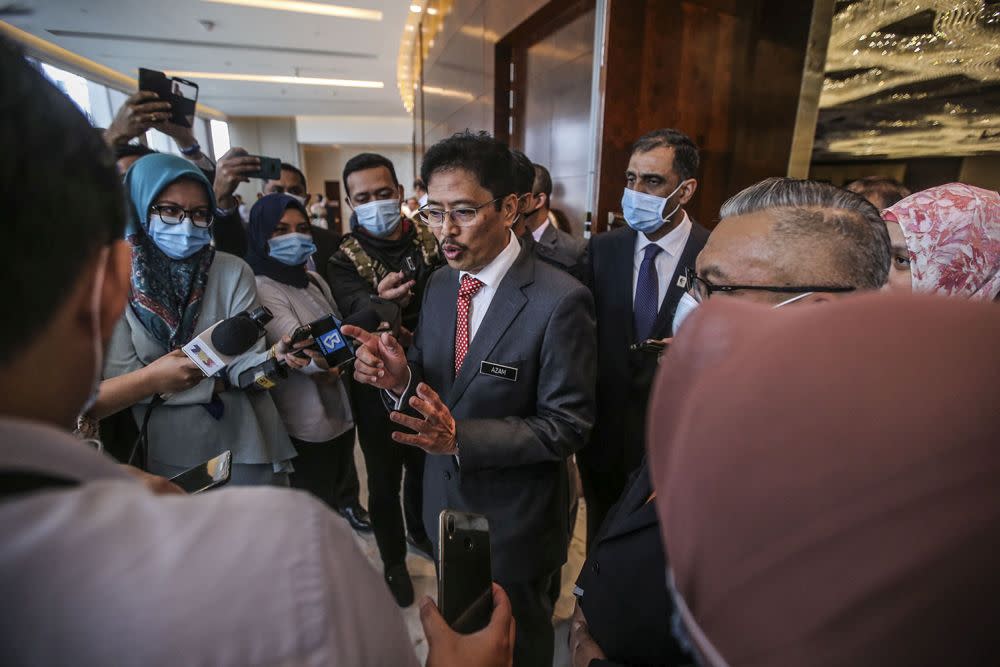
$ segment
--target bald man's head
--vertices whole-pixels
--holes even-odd
[[[886,281],[889,267],[890,247],[887,230],[876,209],[861,197],[822,183],[789,179],[769,179],[743,191],[724,204],[718,224],[697,261],[698,274],[711,283],[722,285],[738,285],[854,287],[859,290],[880,288]],[[744,296],[767,302],[778,302],[788,295],[748,291]]]

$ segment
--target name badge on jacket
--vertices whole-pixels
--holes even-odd
[[[517,382],[518,369],[513,367],[486,361],[481,361],[481,367],[480,374],[488,375],[513,382]]]

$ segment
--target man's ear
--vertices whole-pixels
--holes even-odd
[[[397,184],[397,196],[396,198],[401,202],[405,202],[404,195],[404,189],[402,185],[403,184]]]
[[[680,205],[685,206],[693,197],[698,187],[698,181],[695,179],[689,179],[685,184],[680,191]]]
[[[512,193],[503,198],[500,213],[504,221],[505,226],[509,228],[513,225],[515,217],[517,216],[519,209],[519,200],[516,194]]]
[[[131,282],[131,246],[127,241],[120,239],[110,244],[106,262],[105,272],[100,302],[100,320],[102,336],[105,343],[110,339],[111,333],[122,315],[129,294]]]

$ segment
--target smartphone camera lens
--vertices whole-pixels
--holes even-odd
[[[473,541],[470,537],[466,537],[464,541],[465,550],[470,552],[474,550],[474,545]]]

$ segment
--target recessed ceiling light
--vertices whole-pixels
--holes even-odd
[[[295,84],[304,85],[382,89],[385,83],[379,81],[374,81],[288,76],[201,72],[190,72],[170,71],[167,75],[194,80],[219,80],[264,83]]]
[[[437,8],[432,7],[428,7],[427,12],[427,14],[432,15],[437,15],[438,11]]]
[[[411,4],[410,7],[410,11],[413,13],[421,13],[422,11],[422,7],[418,4]]]
[[[379,21],[383,20],[383,13],[378,10],[365,9],[301,0],[202,0],[206,2],[235,5],[269,10],[316,14],[341,18],[350,18],[364,20]]]

